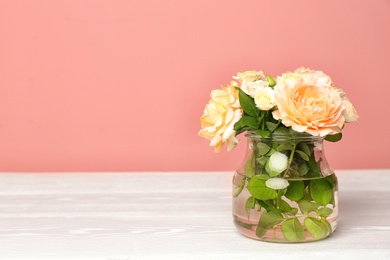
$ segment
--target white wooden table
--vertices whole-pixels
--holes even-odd
[[[232,172],[200,172],[150,173],[146,172],[124,173],[0,173],[0,260],[17,259],[94,259],[99,260],[152,259],[291,259],[390,259],[390,169],[388,170],[372,170],[336,171],[340,185],[340,221],[337,231],[329,238],[316,242],[297,244],[280,244],[255,241],[242,236],[234,228],[231,215],[231,184]]]

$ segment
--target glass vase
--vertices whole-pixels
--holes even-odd
[[[233,215],[235,226],[243,235],[258,240],[274,242],[306,242],[324,239],[333,233],[337,227],[338,209],[338,188],[337,179],[334,172],[329,165],[324,154],[323,143],[323,138],[299,133],[290,133],[274,135],[265,139],[250,131],[246,136],[248,141],[246,156],[241,166],[233,176]]]

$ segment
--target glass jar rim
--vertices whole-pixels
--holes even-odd
[[[289,140],[294,139],[292,140],[307,141],[316,142],[323,141],[325,137],[318,136],[314,136],[308,133],[293,132],[285,133],[273,133],[269,136],[267,137],[263,137],[259,135],[253,131],[248,131],[245,135],[247,138],[257,140]]]

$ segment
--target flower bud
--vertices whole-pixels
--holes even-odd
[[[266,76],[267,78],[267,80],[270,87],[273,88],[276,84],[276,83],[272,76],[268,75]]]
[[[280,152],[276,152],[272,154],[269,159],[266,166],[266,170],[271,177],[277,176],[278,175],[282,172],[287,169],[288,163],[288,157],[284,154]]]
[[[266,187],[276,190],[283,189],[289,186],[289,182],[285,179],[281,178],[269,178],[265,183]]]

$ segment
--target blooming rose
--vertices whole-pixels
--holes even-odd
[[[274,91],[271,87],[258,87],[260,88],[256,88],[253,92],[253,96],[256,106],[261,110],[269,110],[273,108],[276,105]]]
[[[311,70],[311,69],[303,67],[301,67],[297,69],[293,72],[301,76],[304,80],[304,82],[307,82],[314,83],[314,85],[318,87],[327,86],[332,86],[333,84],[331,78],[327,75],[320,71]]]
[[[352,104],[347,98],[345,92],[342,90],[337,88],[336,90],[344,101],[345,105],[345,109],[343,110],[342,115],[344,116],[345,120],[346,123],[355,122],[359,117],[357,113],[357,112]]]
[[[247,72],[238,73],[236,77],[235,75],[233,78],[239,81],[241,84],[240,88],[247,94],[251,96],[254,89],[259,86],[268,86],[267,78],[266,77],[262,71],[245,71]]]
[[[220,152],[223,146],[227,141],[228,145],[228,151],[232,150],[237,144],[238,140],[235,136],[235,132],[233,129],[234,124],[242,117],[242,112],[238,98],[238,92],[235,88],[233,82],[231,85],[218,90],[213,90],[211,93],[211,99],[205,108],[202,116],[200,120],[202,128],[198,134],[198,135],[212,141],[209,146],[215,146],[215,152]]]
[[[347,99],[344,100],[345,105],[345,109],[343,110],[342,115],[344,116],[345,120],[346,123],[355,122],[359,117],[356,110],[355,109],[351,102]]]
[[[275,99],[278,109],[273,112],[273,117],[277,120],[281,119],[283,124],[298,132],[306,132],[314,136],[325,136],[329,134],[335,134],[340,133],[345,122],[345,119],[342,113],[346,106],[344,101],[337,89],[332,86],[332,82],[328,76],[320,71],[315,71],[304,68],[300,68],[293,73],[289,72],[284,74],[278,78],[275,88]]]

